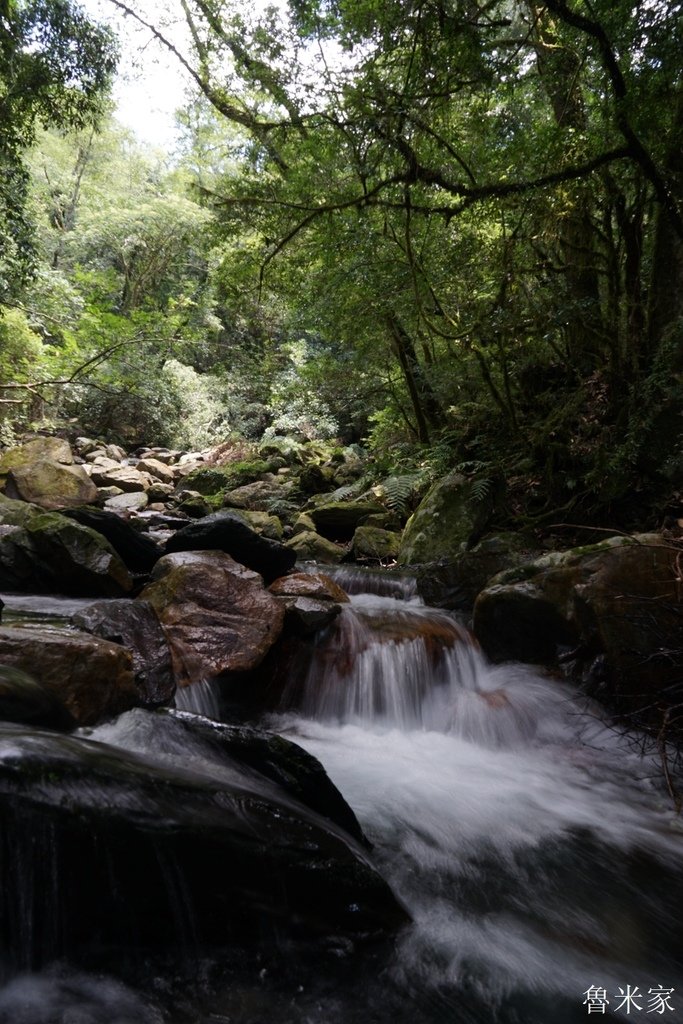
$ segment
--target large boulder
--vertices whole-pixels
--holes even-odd
[[[74,460],[69,444],[64,439],[49,437],[38,437],[25,443],[6,450],[0,455],[0,488],[3,487],[7,476],[10,471],[18,467],[29,466],[39,460],[45,459],[65,465],[72,465]]]
[[[335,541],[347,541],[351,539],[357,527],[369,516],[383,512],[383,507],[373,500],[357,500],[355,501],[332,501],[321,504],[308,510],[308,514],[313,521],[318,532],[328,539]]]
[[[126,648],[132,655],[138,704],[143,707],[155,707],[169,703],[175,692],[175,683],[170,649],[157,615],[147,601],[118,598],[96,602],[72,616],[72,622],[77,629],[95,635]]]
[[[222,511],[208,516],[179,530],[166,543],[166,552],[210,550],[226,552],[242,565],[261,574],[266,582],[270,582],[289,571],[296,561],[296,555],[280,543],[258,534],[238,514]]]
[[[478,595],[492,578],[503,571],[520,566],[538,557],[538,553],[528,539],[515,533],[489,535],[471,549],[464,546],[452,559],[412,567],[411,571],[416,577],[418,592],[427,605],[451,610],[470,611]]]
[[[154,569],[153,581],[140,593],[140,600],[150,602],[164,628],[171,648],[177,684],[183,685],[250,670],[258,666],[283,629],[284,608],[264,587],[260,576],[237,562],[223,551],[179,551],[163,557]]]
[[[96,949],[129,958],[159,952],[185,956],[189,941],[197,951],[211,947],[260,949],[264,943],[288,946],[292,940],[343,949],[391,934],[409,919],[370,861],[367,852],[344,831],[304,805],[275,783],[233,760],[202,747],[186,768],[169,741],[170,756],[156,759],[88,739],[43,732],[25,733],[20,726],[0,726],[0,936],[9,961],[16,966],[39,965],[62,958],[76,963]],[[164,737],[159,736],[155,749],[163,751]],[[30,871],[27,864],[23,851],[30,851]]]
[[[576,669],[594,686],[594,692],[622,710],[638,711],[660,696],[670,703],[683,689],[683,628],[680,611],[678,562],[681,550],[655,534],[613,538],[595,545],[549,554],[531,563],[495,576],[477,599],[474,611],[474,630],[485,651],[493,660],[520,660],[551,664],[570,651]]]
[[[90,507],[84,507],[65,511],[65,515],[79,523],[96,531],[108,541],[130,571],[137,574],[148,574],[164,552],[152,539],[133,527],[129,522],[112,512]]]
[[[453,559],[459,554],[463,546],[472,546],[479,538],[492,509],[493,485],[487,481],[466,479],[462,474],[453,471],[437,481],[430,489],[406,525],[399,550],[398,561],[403,565],[429,563]]]
[[[275,502],[284,500],[290,495],[294,488],[293,482],[284,478],[269,475],[267,479],[245,484],[230,490],[224,494],[223,500],[224,506],[253,511],[261,511],[270,512]]]
[[[131,654],[124,648],[88,634],[47,627],[26,625],[21,627],[0,627],[0,665],[10,666],[32,675],[41,686],[60,701],[79,725],[91,725],[136,706],[139,697],[135,686]]]
[[[132,467],[116,464],[116,468],[101,468],[94,465],[91,474],[92,481],[100,487],[116,486],[126,493],[133,493],[148,490],[152,483],[151,476]]]
[[[96,531],[72,521],[59,513],[47,512],[32,518],[22,527],[0,538],[0,586],[10,590],[47,592],[81,596],[120,596],[130,591],[133,585],[132,577],[112,546]]]
[[[400,541],[400,534],[373,525],[363,525],[356,528],[353,536],[351,551],[354,558],[358,560],[368,560],[379,562],[396,559],[399,551]]]
[[[65,465],[42,457],[31,464],[18,466],[9,471],[5,485],[5,492],[8,497],[20,499],[50,510],[71,507],[96,501],[98,496],[96,487],[80,465]]]

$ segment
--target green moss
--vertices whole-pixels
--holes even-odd
[[[224,492],[255,481],[272,470],[272,463],[264,460],[245,460],[227,464],[223,466],[209,466],[196,469],[183,479],[183,486],[187,488],[198,492],[205,496],[221,496]]]

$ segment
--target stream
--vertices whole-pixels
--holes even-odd
[[[120,971],[113,965],[80,971],[63,962],[7,978],[0,994],[0,1022],[10,1024],[451,1024],[572,1024],[587,1018],[683,1021],[683,823],[673,810],[656,756],[641,737],[615,729],[583,695],[564,682],[523,665],[489,665],[463,626],[450,614],[423,606],[410,582],[340,570],[336,580],[352,595],[341,616],[293,670],[279,710],[264,723],[317,757],[354,811],[373,846],[372,859],[413,918],[389,945],[362,954],[340,947],[320,955],[288,947],[254,956],[234,951],[229,962],[202,955],[183,964],[148,960]],[[135,710],[87,734],[89,740],[177,767],[185,756],[152,714]],[[219,705],[210,685],[184,690],[177,704],[186,711],[215,717]],[[194,773],[220,773],[205,751],[186,754]]]

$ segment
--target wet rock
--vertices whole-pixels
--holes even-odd
[[[538,553],[524,537],[516,534],[499,534],[487,537],[469,551],[465,546],[454,558],[426,565],[414,566],[410,570],[416,575],[418,592],[427,605],[453,610],[471,610],[478,594],[485,588],[489,580],[500,572],[525,564],[537,557]]]
[[[665,703],[680,699],[683,637],[676,567],[680,549],[667,543],[658,535],[637,535],[633,537],[615,537],[598,544],[551,554],[495,576],[476,601],[474,613],[474,629],[484,649],[495,660],[517,659],[552,664],[569,651],[579,673],[594,686],[592,692],[620,710],[633,712],[651,705],[659,695]]]
[[[97,636],[123,647],[131,653],[137,693],[137,703],[143,707],[155,707],[168,704],[176,691],[170,649],[157,615],[145,600],[114,599],[97,602],[72,616],[72,622],[77,629]]]
[[[371,845],[364,835],[354,812],[331,780],[320,762],[296,743],[274,733],[250,726],[210,722],[194,716],[170,711],[168,715],[174,718],[175,728],[191,736],[199,737],[208,748],[220,755],[226,755],[269,779],[306,806],[342,828],[357,841],[369,849]]]
[[[291,539],[286,542],[286,546],[294,552],[296,560],[305,561],[311,560],[324,564],[338,564],[347,555],[347,549],[321,536],[317,532],[304,531],[294,535]]]
[[[67,956],[71,962],[102,948],[136,954],[162,951],[177,954],[192,948],[231,944],[247,947],[292,940],[362,942],[388,935],[407,922],[407,916],[364,852],[347,834],[266,779],[219,761],[185,770],[178,758],[165,763],[83,738],[36,732],[29,737],[16,726],[3,726],[0,733],[0,936],[15,965],[34,965]],[[31,871],[19,854],[31,849]]]
[[[69,518],[98,532],[108,541],[131,572],[138,574],[148,574],[163,553],[159,546],[150,538],[136,529],[119,516],[111,512],[90,507],[69,510],[63,514]]]
[[[72,731],[76,726],[75,720],[57,696],[42,686],[29,674],[16,668],[0,665],[0,721],[29,724],[38,728],[47,728],[62,731]]]
[[[296,554],[280,543],[259,535],[247,525],[239,516],[227,511],[222,511],[208,516],[179,530],[166,544],[166,552],[210,550],[224,551],[241,564],[261,574],[266,582],[270,582],[289,571],[296,561]]]
[[[180,551],[163,557],[154,569],[154,581],[142,591],[139,599],[150,602],[165,630],[172,652],[176,682],[181,685],[250,670],[258,666],[283,629],[284,611],[280,604],[264,587],[260,576],[235,561],[223,551]]]
[[[464,546],[471,547],[481,536],[493,508],[495,490],[493,484],[488,482],[485,488],[479,480],[468,479],[453,470],[434,484],[407,523],[402,538],[398,560],[403,565],[430,563],[456,558]]]
[[[349,599],[346,593],[330,578],[321,574],[297,573],[277,580],[270,586],[270,592],[281,600],[286,609],[285,629],[300,635],[311,635],[330,624],[340,613],[342,604],[348,603]]]
[[[131,590],[133,583],[131,575],[114,549],[101,534],[58,513],[44,513],[30,519],[25,526],[0,539],[0,586],[19,591],[33,591],[83,596],[120,596]]]
[[[349,598],[345,591],[333,580],[327,575],[320,573],[305,573],[301,572],[288,575],[278,579],[269,588],[271,593],[277,596],[295,597],[302,596],[339,603],[348,603]]]
[[[53,628],[26,625],[21,627],[0,627],[0,664],[18,669],[35,677],[41,686],[63,704],[79,725],[91,725],[136,706],[137,696],[130,653],[123,648],[91,635]]]
[[[63,464],[43,458],[37,460],[29,465],[17,466],[9,471],[5,485],[5,494],[11,498],[18,498],[37,505],[44,509],[54,510],[87,503],[97,500],[97,489],[81,466]]]

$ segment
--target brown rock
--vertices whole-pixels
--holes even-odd
[[[91,725],[136,706],[138,699],[134,679],[131,654],[122,647],[87,634],[58,629],[26,625],[22,627],[0,627],[0,663],[14,667],[31,674],[48,691],[54,694],[67,708],[79,725]]]
[[[345,603],[349,601],[349,597],[341,587],[327,575],[308,573],[295,573],[276,580],[269,589],[272,594],[279,596],[309,597],[321,600],[329,600],[339,603]]]
[[[260,575],[243,567],[222,551],[182,551],[164,556],[155,566],[152,583],[143,590],[139,597],[151,604],[165,629],[172,653],[177,684],[182,685],[218,677],[227,673],[248,671],[260,663],[281,632],[284,618],[284,608],[264,587]]]
[[[125,492],[137,492],[146,490],[151,486],[152,480],[150,476],[130,467],[119,467],[115,469],[106,469],[102,470],[94,466],[92,471],[91,480],[99,486],[116,486]]]
[[[151,457],[147,457],[142,459],[137,463],[136,468],[139,472],[146,472],[154,479],[166,484],[173,484],[174,480],[174,472],[166,465],[157,459]]]

